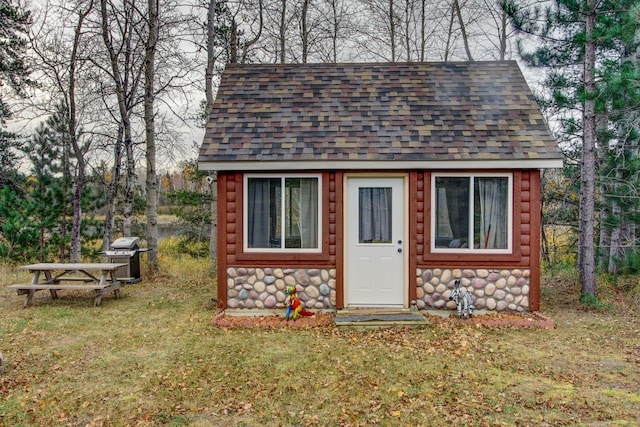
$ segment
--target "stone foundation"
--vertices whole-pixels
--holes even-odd
[[[287,296],[285,292],[286,286],[296,286],[297,294],[305,308],[316,309],[334,309],[336,305],[336,269],[259,268],[229,267],[227,271],[227,307],[232,308],[248,308],[271,309],[283,304]]]
[[[529,311],[530,271],[518,269],[503,269],[497,270],[481,269],[418,268],[416,272],[417,280],[417,297],[416,302],[418,309],[445,309],[456,310],[456,302],[448,300],[456,279],[461,279],[461,286],[474,296],[476,309],[484,309],[494,311],[505,311],[518,312]]]

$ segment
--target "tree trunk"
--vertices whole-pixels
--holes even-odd
[[[214,101],[213,84],[216,57],[215,53],[216,19],[216,10],[217,0],[209,0],[209,4],[207,20],[207,64],[205,74],[205,92],[206,98],[205,117],[205,121],[208,121],[211,113]],[[210,247],[209,255],[212,262],[217,259],[217,182],[214,171],[210,187],[212,196],[211,209],[211,214]],[[230,38],[231,42],[230,50],[231,54],[230,62],[237,62],[237,30],[234,18],[232,22]]]
[[[93,3],[91,2],[85,11],[79,13],[78,20],[74,34],[74,40],[69,63],[69,84],[68,103],[67,110],[69,115],[68,130],[72,149],[77,162],[72,191],[73,220],[71,233],[70,256],[70,262],[81,262],[81,237],[82,215],[82,198],[85,176],[85,163],[84,154],[80,146],[77,133],[76,102],[75,98],[76,70],[78,55],[79,44],[83,25],[85,19],[92,9]]]
[[[601,246],[605,249],[602,253],[608,254],[607,263],[607,270],[610,274],[617,275],[620,261],[624,258],[625,252],[625,246],[628,242],[627,223],[623,215],[623,211],[618,198],[614,196],[610,201],[611,217],[617,221],[613,224],[607,224],[610,230],[608,241],[603,242],[601,237]],[[615,173],[615,178],[612,183],[608,182],[604,187],[602,194],[610,193],[614,195],[618,193],[617,187],[624,179],[622,170],[616,166]],[[622,159],[624,154],[620,153]]]
[[[63,144],[63,172],[62,195],[62,206],[60,230],[61,242],[59,256],[59,261],[62,263],[66,261],[66,244],[67,228],[68,224],[67,219],[67,210],[68,202],[67,198],[68,192],[68,185],[71,181],[70,158],[70,143],[64,139]]]
[[[622,224],[621,217],[621,210],[619,204],[614,200],[611,207],[611,215],[619,220],[618,224],[615,225],[611,231],[608,244],[608,272],[611,274],[616,275],[618,271],[618,261],[622,252],[621,249],[621,228]]]
[[[338,26],[338,14],[337,9],[336,0],[331,1],[332,17],[331,25],[332,27],[331,35],[332,51],[332,62],[337,64],[337,43],[339,27]]]
[[[213,81],[215,69],[216,56],[215,52],[216,32],[216,12],[217,0],[209,0],[207,19],[207,62],[205,72],[205,91],[206,103],[204,115],[205,117],[205,124],[208,122],[214,101],[214,92]],[[231,40],[234,41],[233,33],[235,30],[235,24],[232,22],[232,29]],[[233,44],[230,48],[233,49]]]
[[[302,44],[302,63],[307,63],[308,53],[308,31],[307,27],[308,11],[310,0],[303,0],[301,20]]]
[[[455,4],[452,4],[447,35],[444,54],[444,62],[448,62],[451,48],[451,41],[453,33],[453,26],[455,19]]]
[[[280,63],[284,65],[286,57],[285,52],[286,45],[285,41],[286,35],[286,20],[287,0],[281,0],[282,7],[281,11],[280,20],[279,36],[280,50]]]
[[[108,186],[107,195],[107,211],[105,217],[105,221],[103,233],[103,238],[102,251],[110,250],[110,246],[113,241],[115,227],[116,205],[116,200],[118,193],[121,172],[122,152],[122,145],[123,131],[121,125],[118,130],[118,134],[114,148],[114,162],[112,172],[112,176]]]
[[[135,168],[135,161],[133,151],[133,145],[131,133],[131,126],[128,116],[125,125],[125,135],[124,144],[126,163],[126,172],[127,176],[124,199],[123,222],[123,235],[127,237],[132,236],[132,223],[134,212],[135,189],[137,184],[137,176]]]
[[[420,28],[421,32],[420,47],[420,60],[422,63],[425,59],[426,43],[426,15],[425,17],[426,9],[426,0],[421,0],[421,24]]]
[[[465,50],[467,57],[469,61],[473,61],[472,53],[471,52],[468,41],[468,37],[463,19],[461,12],[461,9],[459,4],[459,0],[454,0],[454,6],[459,23],[464,45]]]
[[[595,265],[595,241],[594,237],[595,217],[596,138],[595,87],[594,71],[595,67],[595,47],[593,37],[596,16],[595,7],[591,2],[587,2],[585,34],[585,50],[584,69],[583,73],[586,97],[584,104],[583,119],[584,130],[583,135],[580,208],[579,239],[579,278],[581,285],[581,294],[596,296]]]
[[[230,54],[229,63],[237,63],[238,59],[238,28],[234,17],[231,23],[230,46]]]
[[[146,238],[148,246],[148,263],[150,272],[154,274],[158,272],[158,238],[157,215],[157,190],[156,167],[155,122],[154,102],[155,92],[154,88],[155,70],[155,55],[158,36],[158,0],[148,0],[148,31],[149,31],[145,55],[145,84],[144,109],[146,144],[146,165],[147,169],[146,176]]]
[[[406,62],[412,62],[411,48],[410,31],[411,17],[410,13],[413,6],[410,4],[410,0],[405,0],[405,5],[404,36],[404,41],[406,49]]]
[[[391,62],[396,62],[396,43],[395,39],[396,37],[396,30],[394,8],[394,0],[389,0],[389,8],[388,12],[390,29],[390,34],[391,56]]]
[[[122,149],[124,145],[127,162],[127,175],[124,205],[123,236],[131,236],[134,198],[136,181],[135,164],[133,157],[131,122],[131,108],[127,106],[128,90],[127,84],[129,80],[126,75],[129,70],[125,70],[125,79],[121,73],[117,54],[112,42],[108,23],[107,0],[100,0],[102,40],[108,53],[120,118],[120,125],[118,131],[118,137],[116,141],[113,171],[113,176],[109,186],[108,197],[108,208],[103,237],[103,249],[107,250],[113,239],[115,223],[115,204],[119,189],[121,173]],[[133,32],[132,28],[122,27],[123,34]],[[126,55],[130,55],[132,51],[127,40]],[[125,22],[125,26],[131,25],[129,22]],[[131,59],[127,57],[127,62]]]
[[[500,35],[499,36],[500,50],[499,55],[499,60],[504,61],[506,56],[507,44],[507,36],[508,16],[504,1],[501,13],[501,24],[500,22],[501,27],[499,31]]]

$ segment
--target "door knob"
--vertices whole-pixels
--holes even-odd
[[[398,253],[402,253],[403,249],[402,251],[402,248],[398,248],[397,251]]]

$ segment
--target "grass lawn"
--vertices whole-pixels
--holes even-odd
[[[0,267],[0,350],[5,356],[4,372],[0,374],[0,426],[109,426],[186,425],[203,426],[312,425],[333,426],[381,425],[390,426],[514,426],[569,425],[614,426],[637,425],[640,415],[640,321],[637,308],[611,298],[614,309],[589,311],[576,307],[577,287],[568,279],[544,278],[542,312],[556,322],[555,330],[484,327],[461,323],[451,326],[435,325],[422,329],[391,329],[367,331],[338,330],[332,327],[299,330],[233,329],[225,330],[212,325],[213,311],[210,301],[215,294],[214,278],[207,270],[207,262],[178,257],[165,259],[167,274],[124,288],[120,300],[105,296],[100,307],[93,307],[89,292],[60,292],[61,299],[53,301],[46,292],[38,293],[31,308],[22,308],[23,298],[5,286],[28,278],[9,266]]]

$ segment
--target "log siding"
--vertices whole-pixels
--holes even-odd
[[[539,310],[540,288],[540,188],[540,172],[536,170],[495,171],[513,173],[513,204],[512,227],[513,249],[511,254],[445,253],[431,252],[431,182],[434,171],[409,171],[408,188],[408,223],[409,238],[408,253],[409,300],[416,300],[416,287],[413,281],[417,270],[440,268],[459,269],[522,269],[530,271],[530,311]],[[336,269],[336,309],[344,308],[344,213],[344,171],[322,171],[322,251],[318,253],[275,253],[243,252],[243,172],[220,172],[218,176],[218,254],[218,296],[221,307],[226,307],[227,295],[227,269],[240,267],[255,268],[272,267]],[[477,171],[466,170],[460,172],[473,173]]]

